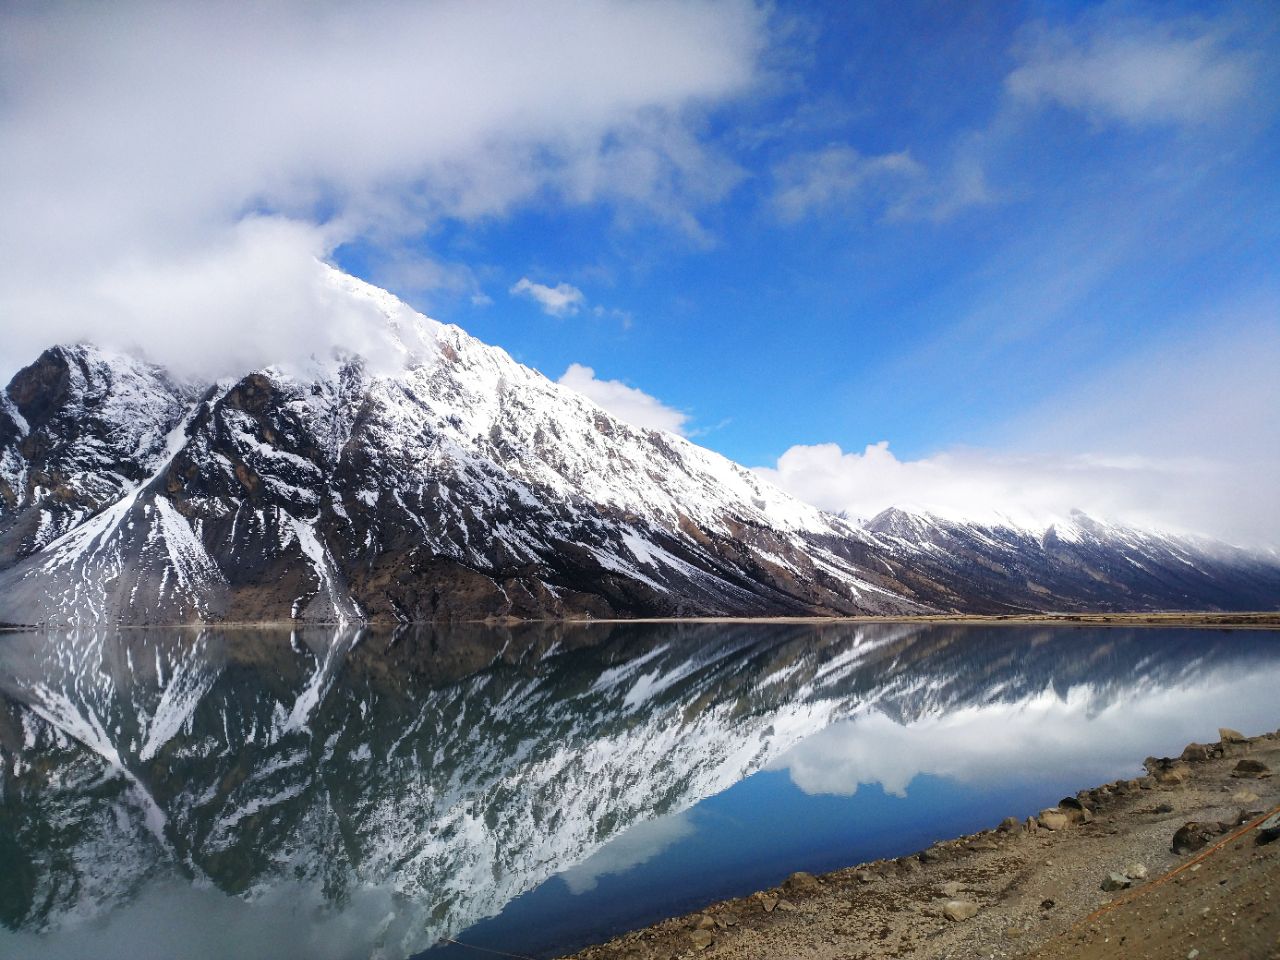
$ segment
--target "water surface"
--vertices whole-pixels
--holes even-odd
[[[1206,630],[867,624],[666,624],[374,630],[121,630],[0,633],[0,956],[385,958],[477,956],[442,939],[539,956],[567,950],[665,915],[773,884],[794,869],[820,870],[905,851],[1038,809],[1087,784],[1137,774],[1147,753],[1170,753],[1227,725],[1254,732],[1279,726],[1280,633]]]

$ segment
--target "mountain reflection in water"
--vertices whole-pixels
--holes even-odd
[[[1257,732],[1280,723],[1272,694],[1280,677],[1280,635],[1271,632],[841,624],[626,624],[422,627],[399,630],[147,629],[0,633],[0,956],[402,958],[448,937],[503,944],[517,952],[552,951],[714,896],[745,892],[797,868],[833,865],[870,849],[900,854],[945,825],[944,806],[990,822],[1018,810],[992,804],[1047,804],[1036,792],[1134,774],[1142,757],[1213,736],[1219,723]],[[763,842],[754,815],[794,827]],[[995,785],[1001,800],[963,793]],[[820,857],[811,839],[830,829]]]

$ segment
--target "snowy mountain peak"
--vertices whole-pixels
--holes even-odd
[[[376,620],[653,615],[904,613],[935,609],[997,611],[1025,609],[1274,606],[1280,596],[1280,573],[1273,560],[1106,525],[1078,515],[1032,531],[1012,522],[960,523],[906,508],[887,511],[860,528],[794,499],[739,465],[673,434],[635,427],[457,328],[428,319],[386,292],[330,269],[325,282],[363,323],[361,350],[259,369],[194,390],[150,363],[86,346],[53,348],[13,378],[0,409],[0,621]]]

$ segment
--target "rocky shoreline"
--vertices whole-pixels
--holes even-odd
[[[993,829],[936,844],[914,855],[868,863],[822,875],[794,874],[778,887],[709,906],[696,914],[670,919],[578,952],[572,960],[665,960],[678,957],[768,958],[799,956],[839,960],[888,957],[907,958],[1031,957],[1047,960],[1072,957],[1280,958],[1280,828],[1276,816],[1280,799],[1280,731],[1250,738],[1224,728],[1215,744],[1189,744],[1178,758],[1147,758],[1144,776],[1087,789],[1026,821],[1009,818]]]

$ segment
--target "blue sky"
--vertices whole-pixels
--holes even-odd
[[[1274,4],[834,4],[717,2],[639,5],[602,0],[581,4],[474,4],[282,6],[243,28],[123,4],[107,21],[74,7],[12,12],[0,77],[15,94],[0,109],[0,136],[38,147],[7,162],[9,224],[47,215],[47,250],[29,228],[0,237],[11,264],[0,278],[0,308],[15,334],[0,360],[8,371],[27,360],[39,337],[18,332],[19,318],[40,314],[40,329],[92,337],[134,335],[162,359],[182,363],[183,338],[168,343],[157,318],[192,314],[191,301],[219,305],[213,320],[269,354],[311,322],[292,302],[264,321],[261,304],[285,302],[278,280],[253,280],[239,300],[188,278],[228,274],[228,262],[289,277],[294,251],[329,259],[559,379],[575,363],[574,384],[622,414],[681,431],[825,507],[865,514],[895,498],[963,512],[1017,498],[1032,512],[1082,508],[1243,538],[1280,539],[1274,490],[1280,479],[1279,399],[1271,370],[1280,360],[1280,16]],[[65,241],[73,199],[85,210],[85,257],[100,273],[69,269]],[[173,94],[142,89],[143,61],[172,76]]]

